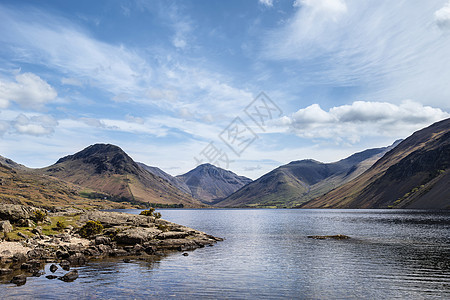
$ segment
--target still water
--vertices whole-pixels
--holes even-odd
[[[130,264],[118,260],[93,262],[78,269],[80,276],[76,281],[68,283],[57,280],[49,280],[44,277],[29,278],[25,286],[0,285],[0,294],[10,299],[46,298],[55,299],[144,299],[153,298],[196,299],[200,298],[217,299],[274,299],[278,298],[315,299],[389,299],[393,298],[412,299],[450,299],[450,212],[402,210],[258,210],[243,209],[217,210],[178,210],[160,209],[164,219],[194,228],[227,239],[212,246],[189,252],[189,257],[176,253],[150,261],[133,260]],[[351,236],[350,240],[322,240],[308,239],[307,235],[328,235],[341,234]],[[132,214],[139,210],[130,210]]]

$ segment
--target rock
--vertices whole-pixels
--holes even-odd
[[[186,252],[182,254],[184,256],[188,256],[190,254]]]
[[[12,260],[15,263],[24,262],[27,258],[25,254],[18,252],[13,255]]]
[[[59,279],[66,282],[71,282],[77,279],[78,277],[78,272],[77,270],[73,270],[58,278]]]
[[[33,228],[31,232],[35,234],[38,234],[39,236],[43,235],[42,231],[42,227],[40,226],[35,227],[34,230]]]
[[[68,234],[59,234],[55,236],[55,237],[59,239],[63,242],[69,243],[71,240],[71,236]]]
[[[58,277],[55,275],[47,275],[46,278],[49,279],[55,279]]]
[[[339,240],[344,239],[348,239],[351,237],[344,235],[339,234],[337,235],[319,235],[307,236],[308,238],[317,239],[335,239]]]
[[[29,251],[28,250],[27,257],[30,259],[42,259],[48,256],[49,256],[49,254],[48,250],[37,248]]]
[[[17,286],[24,285],[26,283],[27,277],[23,274],[19,274],[21,275],[17,275],[12,278],[11,283],[16,284]]]
[[[59,268],[54,264],[52,264],[49,269],[51,269],[49,270],[53,273]]]
[[[23,238],[26,239],[29,237],[27,236],[21,232],[17,232],[17,234],[18,236]]]
[[[107,245],[111,244],[111,239],[109,237],[101,236],[97,236],[95,239],[95,245]]]
[[[109,254],[110,256],[115,257],[120,256],[124,256],[128,255],[128,252],[126,250],[122,249],[113,249]]]
[[[34,227],[35,225],[35,223],[30,219],[21,219],[17,221],[17,225],[20,227]]]
[[[68,258],[68,260],[71,265],[80,266],[86,263],[86,257],[81,253],[76,253],[72,255]]]
[[[142,244],[156,236],[161,233],[161,231],[155,228],[133,227],[135,228],[131,228],[124,230],[116,235],[115,240],[120,244],[133,245],[138,244]]]
[[[66,259],[71,255],[66,251],[57,250],[55,254],[57,258],[62,259]]]
[[[97,248],[98,249],[100,253],[107,254],[112,250],[110,246],[102,244],[100,245],[98,245]]]
[[[130,263],[131,261],[132,260],[127,258],[122,260],[124,261],[122,262],[126,263]]]
[[[0,268],[0,276],[6,275],[12,273],[12,270],[10,269]]]
[[[3,204],[3,202],[0,206],[0,219],[4,220],[8,220],[14,223],[15,223],[22,219],[30,219],[34,217],[34,212],[37,211],[43,211],[39,209],[34,207],[23,205],[7,204]]]
[[[5,220],[7,221],[0,221],[0,232],[7,233],[11,232],[13,229],[13,228],[10,222],[8,221],[10,220]]]
[[[171,231],[169,232],[163,232],[157,236],[156,237],[156,238],[161,239],[181,239],[187,237],[189,234],[186,232],[177,232]]]
[[[69,261],[65,260],[64,260],[59,263],[59,264],[63,270],[68,271],[70,270],[70,265]]]

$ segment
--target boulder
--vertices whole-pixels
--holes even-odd
[[[37,211],[43,211],[39,209],[34,207],[22,205],[10,204],[0,204],[0,219],[4,220],[8,220],[14,223],[15,223],[22,219],[31,219],[35,217],[34,212]]]
[[[116,239],[117,243],[129,245],[142,244],[156,236],[161,233],[161,231],[155,228],[133,227],[135,228],[129,228],[124,230],[116,235],[115,239]]]
[[[70,265],[69,261],[65,260],[64,260],[59,263],[59,264],[63,270],[69,271],[70,269]]]
[[[73,270],[60,277],[59,279],[66,282],[71,282],[77,279],[78,277],[78,272],[77,270]]]
[[[47,275],[46,278],[49,279],[55,279],[58,277],[55,275]]]
[[[76,253],[72,255],[68,258],[68,260],[71,265],[75,265],[78,266],[82,265],[86,263],[86,257],[81,253]]]
[[[181,239],[187,237],[189,234],[186,232],[180,232],[171,231],[167,232],[163,232],[159,234],[156,238],[161,239]]]
[[[23,274],[19,274],[21,275],[17,275],[12,278],[11,283],[18,285],[18,286],[23,285],[26,283],[27,277]]]
[[[6,275],[12,273],[12,270],[10,269],[0,268],[0,276]]]
[[[37,234],[41,236],[43,234],[42,231],[42,227],[40,226],[35,227],[37,228],[32,229],[32,231],[30,231],[34,234]]]
[[[54,264],[52,264],[49,269],[51,269],[49,270],[53,273],[59,268]]]
[[[9,220],[4,220],[6,221],[0,221],[0,232],[7,233],[11,232],[13,229],[11,224]]]
[[[111,239],[109,237],[101,236],[97,236],[95,239],[95,245],[107,245],[111,244]]]
[[[35,226],[35,224],[31,219],[25,218],[27,219],[21,219],[17,221],[17,225],[20,227],[31,227]]]

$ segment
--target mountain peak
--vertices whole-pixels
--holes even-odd
[[[206,163],[199,166],[185,174],[176,177],[186,184],[191,191],[193,196],[205,203],[209,204],[214,202],[218,199],[224,198],[243,186],[252,181],[252,180],[243,176],[240,176],[232,172],[213,165],[208,163]]]
[[[100,173],[109,172],[117,174],[130,173],[136,173],[139,167],[121,148],[115,145],[98,143],[87,147],[79,152],[72,155],[65,156],[57,161],[56,164],[60,164],[69,161],[80,161],[86,164],[94,165],[96,173]]]

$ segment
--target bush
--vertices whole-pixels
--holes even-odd
[[[155,217],[157,219],[161,218],[161,213],[157,212],[155,212],[155,208],[150,208],[149,210],[145,210],[140,213],[140,215],[149,216]]]
[[[57,221],[56,226],[57,230],[60,230],[61,231],[66,228],[66,226],[64,222],[62,221]]]
[[[45,219],[47,215],[46,213],[40,210],[36,210],[35,212],[34,210],[34,214],[33,219],[37,222],[43,222]]]
[[[88,221],[87,223],[80,228],[80,236],[84,238],[88,238],[94,235],[101,233],[103,229],[103,225],[100,222],[96,221]]]

